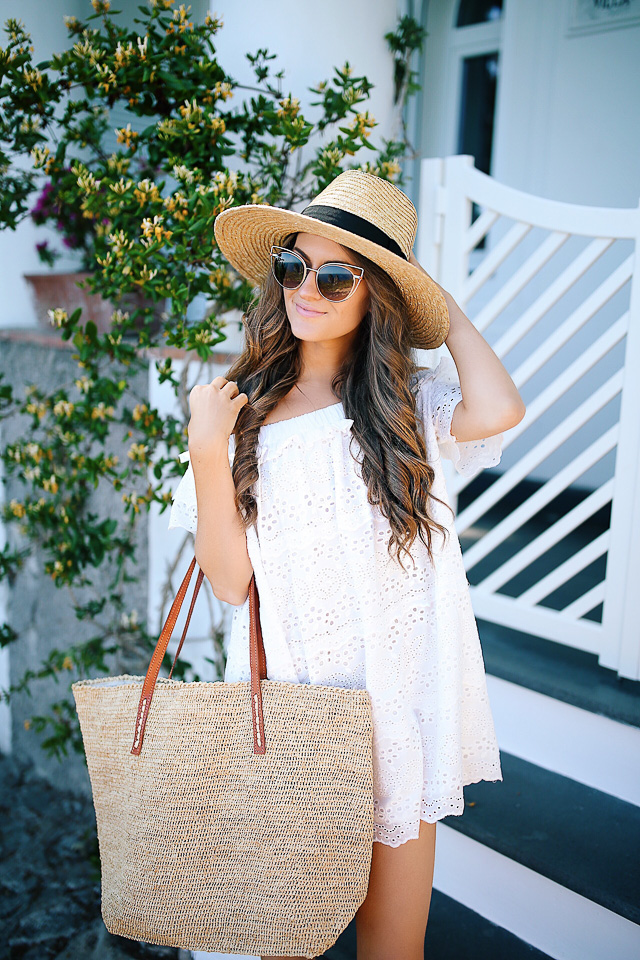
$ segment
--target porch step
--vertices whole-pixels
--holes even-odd
[[[637,856],[637,839],[640,835],[640,808],[636,806],[502,751],[501,757],[504,780],[500,782],[481,781],[465,787],[465,815],[444,817],[443,823],[470,838],[589,900],[636,924],[640,923],[640,862]]]
[[[424,951],[425,960],[496,960],[547,960],[548,956],[450,897],[434,889],[432,895]],[[324,960],[356,960],[356,927],[354,919],[341,935],[335,945],[323,954]]]
[[[640,682],[619,677],[615,671],[600,666],[596,655],[477,618],[478,629],[487,673],[597,714],[640,728]]]

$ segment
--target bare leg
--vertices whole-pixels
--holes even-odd
[[[404,960],[424,960],[424,943],[432,889],[435,854],[436,823],[420,821],[419,838],[407,841],[396,848],[377,842],[373,843],[372,861],[367,896],[356,914],[357,960],[388,960],[393,957]]]

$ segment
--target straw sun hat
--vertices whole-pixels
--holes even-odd
[[[448,308],[441,291],[431,278],[409,262],[417,229],[417,213],[410,199],[395,185],[377,176],[358,170],[347,170],[338,176],[300,213],[264,204],[250,204],[228,208],[219,214],[214,225],[216,241],[223,255],[239,273],[257,285],[263,284],[271,267],[270,247],[281,243],[291,233],[304,232],[322,236],[362,254],[384,269],[396,283],[407,303],[407,319],[412,331],[412,346],[421,349],[432,349],[443,343],[449,328]]]

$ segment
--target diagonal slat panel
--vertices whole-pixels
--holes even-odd
[[[557,611],[539,606],[526,609],[526,623],[523,608],[518,599],[498,594],[488,594],[471,587],[470,591],[474,613],[479,618],[502,624],[515,630],[538,636],[578,649],[597,654],[601,645],[602,627],[600,623],[587,620],[578,621],[565,615],[563,611]]]
[[[590,243],[559,275],[518,318],[497,341],[493,348],[498,356],[505,356],[535,325],[577,282],[610,247],[613,242],[610,238],[598,238]],[[478,314],[473,323],[481,331],[487,327],[495,315],[491,309],[485,317],[486,306]]]
[[[496,245],[490,252],[486,254],[479,266],[469,275],[460,293],[459,303],[462,307],[497,269],[519,244],[532,228],[530,224],[516,223]]]
[[[567,606],[563,608],[562,613],[565,617],[570,617],[577,620],[582,617],[604,601],[605,595],[605,580],[603,580],[587,592]]]
[[[490,210],[485,210],[468,229],[465,234],[464,249],[466,253],[474,249],[477,245],[485,236],[500,216],[496,211]]]
[[[606,280],[591,294],[584,301],[537,349],[533,351],[511,376],[518,389],[525,383],[570,340],[573,335],[579,330],[629,281],[633,264],[633,257],[630,257],[608,276]]]
[[[530,254],[522,265],[505,281],[496,294],[475,318],[474,322],[477,329],[482,333],[489,325],[521,291],[552,257],[568,239],[568,233],[553,233]],[[485,260],[473,271],[463,291],[464,304],[468,302],[483,284],[479,283],[474,289],[473,282],[484,266]],[[493,271],[490,271],[481,283],[485,283]]]
[[[531,606],[539,602],[590,564],[608,550],[610,539],[610,531],[606,530],[599,536],[579,550],[556,567],[530,588],[518,596],[523,604]]]
[[[470,569],[519,528],[598,461],[607,453],[617,445],[620,425],[616,424],[595,441],[551,479],[545,482],[534,494],[512,511],[477,542],[462,553],[466,571]],[[467,513],[475,504],[471,504],[463,513]]]
[[[487,591],[496,591],[555,545],[611,500],[615,481],[611,479],[594,491],[581,502],[502,564],[488,576],[475,585]]]
[[[609,328],[564,371],[561,378],[557,378],[532,401],[528,402],[526,414],[522,421],[505,434],[502,446],[503,452],[512,443],[544,413],[549,409],[590,369],[618,343],[624,338],[628,329],[629,311]],[[456,473],[451,484],[452,491],[457,494],[473,480]]]
[[[581,427],[622,390],[623,371],[618,371],[597,390],[577,407],[565,420],[561,422],[544,438],[522,456],[519,461],[503,474],[486,490],[457,516],[457,529],[462,532],[501,499]]]

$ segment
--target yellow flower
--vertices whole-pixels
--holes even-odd
[[[51,477],[44,479],[42,484],[44,489],[48,492],[54,494],[58,492],[59,487],[57,481],[55,477]]]
[[[30,153],[36,168],[44,167],[48,160],[50,152],[48,147],[35,146]]]
[[[287,97],[280,101],[279,101],[281,109],[276,112],[279,117],[287,117],[294,118],[298,113],[300,106],[299,100],[296,98],[291,98]]]
[[[225,269],[221,267],[210,273],[209,278],[211,283],[225,288],[231,286],[231,279]]]
[[[47,407],[45,403],[41,402],[36,403],[32,402],[27,404],[25,408],[27,413],[37,415],[39,419],[43,419],[47,411]]]
[[[119,156],[115,153],[110,155],[107,161],[107,165],[110,172],[122,175],[128,172],[131,162],[130,158]],[[132,181],[128,181],[128,186],[132,186]]]
[[[42,449],[36,442],[31,442],[25,445],[25,454],[32,459],[37,463],[38,463],[42,460],[44,453]]]
[[[105,406],[104,402],[100,402],[97,406],[92,409],[91,414],[91,419],[99,419],[103,421],[108,417],[113,416],[114,412],[114,406]]]
[[[144,264],[141,272],[138,278],[134,278],[134,282],[139,285],[143,285],[151,281],[158,273],[157,269],[150,270],[146,264]]]
[[[68,319],[68,314],[64,309],[60,308],[52,309],[47,311],[51,325],[60,328]]]
[[[185,5],[181,4],[179,9],[173,13],[173,18],[174,22],[181,22],[186,21],[191,10],[191,6],[185,7]]]
[[[128,457],[133,460],[139,462],[145,462],[148,449],[148,446],[138,443],[133,443],[128,452]]]
[[[157,214],[153,219],[147,218],[143,219],[142,224],[142,231],[145,238],[161,242],[164,240],[169,240],[173,232],[166,229],[163,225],[163,218]]]
[[[213,93],[216,98],[220,98],[224,100],[233,96],[233,94],[230,83],[217,81],[214,87]]]
[[[79,391],[86,394],[90,388],[93,384],[93,381],[91,380],[85,375],[80,378],[75,380],[75,384]]]
[[[134,190],[134,195],[142,207],[145,203],[158,202],[161,200],[160,194],[158,188],[155,183],[147,178],[138,182],[137,186]]]
[[[401,167],[399,163],[395,160],[391,161],[387,161],[382,163],[380,167],[380,173],[385,176],[390,177],[397,175],[401,171]]]
[[[64,400],[60,400],[53,406],[53,411],[56,416],[70,416],[74,409],[74,405],[72,402]]]
[[[126,493],[122,495],[122,500],[125,504],[129,504],[133,507],[136,514],[140,512],[140,504],[145,502],[144,498],[139,497],[135,494],[126,494]]]
[[[24,517],[26,513],[25,505],[14,499],[10,500],[10,508],[12,512],[15,517],[20,518]]]
[[[93,8],[96,13],[105,13],[109,11],[111,5],[110,0],[91,0]]]
[[[131,129],[131,123],[128,123],[125,128],[115,129],[117,139],[117,143],[123,143],[128,148],[132,148],[135,144],[135,140],[139,136],[138,132]]]
[[[73,670],[73,662],[70,656],[65,656],[62,663],[62,668],[66,670]]]
[[[370,117],[367,110],[364,114],[358,113],[349,125],[349,129],[353,131],[356,136],[360,136],[369,137],[371,130],[366,128],[371,128],[377,125],[377,121],[372,117]]]
[[[31,69],[25,68],[23,75],[24,81],[35,90],[42,85],[43,79],[42,75],[38,69]]]

